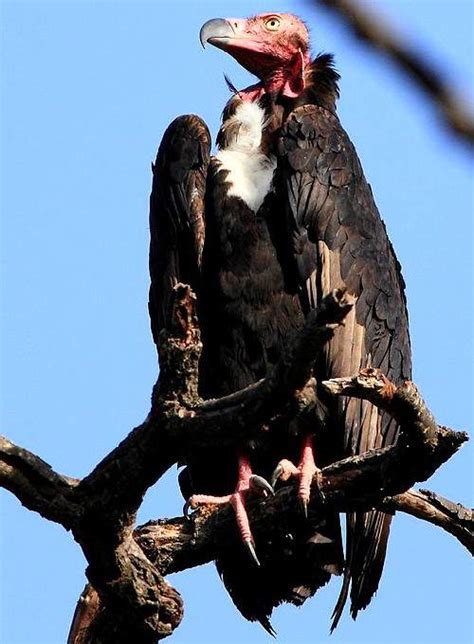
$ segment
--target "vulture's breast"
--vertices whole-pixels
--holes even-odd
[[[262,137],[262,132],[265,126],[266,117],[264,109],[256,103],[242,101],[238,105],[234,113],[224,122],[221,130],[222,140],[221,148],[216,157],[220,166],[220,172],[226,172],[225,182],[229,187],[226,195],[238,197],[255,213],[259,210],[267,194],[271,191],[273,176],[276,166],[276,160],[274,156],[263,153],[261,149]]]
[[[206,239],[204,251],[200,318],[204,345],[201,363],[201,393],[206,397],[225,395],[247,386],[266,375],[270,366],[275,364],[296,330],[303,324],[304,318],[297,293],[288,287],[287,268],[284,260],[285,232],[282,209],[272,183],[277,163],[276,158],[267,152],[262,144],[262,132],[268,143],[266,112],[257,104],[234,98],[226,109],[223,123],[218,136],[219,151],[211,162],[206,199]]]

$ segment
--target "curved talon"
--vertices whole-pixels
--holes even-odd
[[[299,496],[299,501],[301,510],[303,514],[306,519],[308,518],[308,504],[307,500],[300,497]]]
[[[246,539],[243,543],[244,543],[252,559],[258,567],[260,567],[260,563],[257,556],[255,548],[253,543],[250,539]]]
[[[272,474],[271,480],[271,484],[272,488],[274,488],[277,482],[282,475],[284,471],[284,468],[281,463],[279,463],[274,470]]]
[[[247,458],[241,455],[239,458],[239,472],[238,479],[234,493],[219,496],[204,494],[193,494],[186,502],[183,508],[183,514],[189,521],[195,516],[190,514],[190,509],[195,509],[202,505],[212,505],[219,506],[231,504],[235,512],[235,516],[240,537],[249,553],[256,565],[260,565],[256,553],[248,517],[245,506],[246,497],[249,490],[253,491],[265,496],[274,493],[272,488],[268,482],[262,477],[257,475],[253,475],[250,464]]]
[[[285,482],[289,480],[291,477],[298,476],[299,471],[292,462],[287,459],[282,459],[278,464],[275,469],[272,475],[271,480],[272,486],[274,487],[277,481],[280,479]]]
[[[249,478],[249,489],[255,492],[261,493],[265,496],[270,495],[274,495],[274,490],[272,485],[263,477],[258,475],[252,474]]]

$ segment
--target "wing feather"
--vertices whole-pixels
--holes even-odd
[[[151,281],[149,297],[149,310],[154,341],[158,345],[160,330],[166,326],[169,301],[174,286],[179,282],[187,283],[198,292],[204,236],[204,201],[211,140],[207,125],[196,115],[187,115],[176,118],[166,130],[158,151],[156,161],[152,166],[153,174],[152,192],[150,198],[150,246],[149,265]]]
[[[288,118],[279,139],[279,169],[292,247],[303,302],[309,309],[334,288],[344,286],[357,297],[356,305],[345,321],[345,325],[337,329],[326,350],[324,371],[318,375],[325,378],[352,375],[364,367],[379,367],[396,384],[411,376],[411,357],[404,287],[399,266],[373,199],[372,192],[364,177],[355,149],[340,124],[335,114],[315,105],[306,105],[295,110]],[[334,627],[338,621],[350,590],[352,616],[366,606],[377,589],[383,566],[391,517],[381,512],[351,513],[347,517],[346,570],[343,586],[334,614]],[[366,401],[340,399],[338,406],[338,415],[343,427],[345,454],[355,454],[393,443],[396,439],[398,428],[392,420]]]

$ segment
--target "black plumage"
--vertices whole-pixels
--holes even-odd
[[[202,396],[217,397],[244,387],[265,375],[301,327],[308,312],[331,290],[344,285],[357,299],[355,307],[314,366],[317,379],[353,375],[362,367],[380,367],[395,384],[411,377],[411,362],[404,285],[397,261],[354,148],[336,115],[337,81],[331,55],[319,55],[305,73],[306,89],[297,99],[265,94],[260,100],[266,114],[261,150],[276,160],[272,186],[256,213],[240,198],[229,194],[229,180],[218,158],[211,157],[208,130],[197,116],[179,117],[165,133],[155,165],[150,217],[152,240],[150,255],[150,312],[155,342],[165,322],[170,288],[178,281],[188,282],[197,291],[204,346],[200,378]],[[299,604],[343,569],[338,517],[332,512],[322,517],[311,516],[295,528],[296,542],[276,544],[261,553],[262,568],[253,568],[244,551],[224,554],[217,566],[235,603],[247,618],[260,620],[267,629],[272,608],[284,600]],[[320,464],[395,442],[398,428],[390,418],[365,401],[341,399],[338,403],[323,399],[326,411],[315,415],[316,449]],[[384,562],[391,517],[378,511],[348,514],[343,588],[333,617],[336,625],[349,592],[353,617],[366,606],[377,589]],[[234,487],[237,474],[235,452],[218,449],[194,454],[180,477],[183,493],[228,494]],[[268,477],[281,457],[297,458],[298,440],[288,431],[274,432],[272,448],[255,445],[250,457],[256,472]],[[223,150],[236,135],[233,117],[242,99],[237,93],[226,107],[217,143]]]

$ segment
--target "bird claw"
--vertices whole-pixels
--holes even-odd
[[[284,470],[283,466],[279,462],[272,474],[271,481],[271,485],[273,489],[274,489],[277,482],[283,474]]]
[[[249,489],[254,492],[255,492],[264,496],[274,495],[274,489],[272,485],[263,477],[258,475],[252,474],[249,478]]]
[[[298,468],[291,461],[284,459],[279,462],[272,475],[271,480],[272,486],[275,486],[278,480],[287,481],[291,478],[295,478],[299,479],[298,492],[298,500],[303,514],[307,519],[311,484],[314,476],[316,478],[314,487],[316,495],[321,503],[324,503],[326,499],[321,489],[322,479],[321,471],[315,464],[311,454],[311,458],[302,459]]]
[[[257,566],[260,567],[260,563],[258,558],[256,552],[254,545],[251,539],[247,539],[243,542],[252,559]]]
[[[183,514],[188,520],[192,519],[194,515],[190,515],[190,510],[198,507],[201,505],[221,505],[230,504],[234,510],[238,529],[241,538],[254,563],[258,566],[261,566],[256,553],[248,517],[245,506],[245,501],[248,493],[253,492],[265,497],[274,494],[273,488],[267,480],[261,476],[257,475],[251,473],[251,469],[247,459],[239,457],[239,476],[235,492],[222,496],[216,496],[205,494],[193,494],[185,503],[183,509]]]
[[[278,480],[287,481],[294,476],[298,476],[299,471],[292,462],[286,459],[282,459],[277,465],[272,475],[271,480],[271,484],[273,488],[274,488]]]
[[[263,477],[256,475],[250,475],[247,481],[247,485],[231,494],[219,497],[210,495],[198,494],[194,494],[185,503],[183,509],[183,513],[188,522],[193,520],[194,514],[190,514],[190,510],[198,507],[202,505],[225,505],[230,503],[234,510],[238,529],[242,540],[253,562],[258,566],[260,565],[255,549],[245,505],[245,499],[248,491],[252,490],[264,495],[273,494],[273,490],[270,485]]]
[[[300,497],[299,498],[299,502],[301,510],[306,520],[308,517],[308,502],[307,500]]]
[[[321,488],[322,486],[322,474],[320,469],[314,466],[313,474],[304,484],[302,480],[303,476],[300,472],[300,482],[298,492],[298,497],[301,509],[303,514],[306,519],[308,518],[308,508],[310,496],[310,487],[313,492],[313,502],[315,501],[320,504],[324,504],[326,502],[326,498]]]

